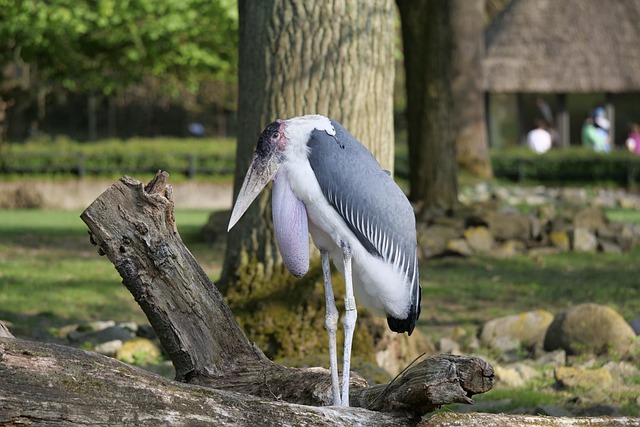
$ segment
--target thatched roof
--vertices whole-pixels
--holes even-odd
[[[640,91],[640,0],[514,0],[495,18],[486,31],[486,56],[484,62],[484,88],[491,92],[557,92],[566,93],[589,92],[619,92]]]

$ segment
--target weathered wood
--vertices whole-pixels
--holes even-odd
[[[0,425],[79,425],[192,426],[196,425],[235,426],[393,426],[410,426],[416,423],[405,416],[369,411],[360,408],[316,407],[289,404],[285,402],[258,398],[254,396],[172,381],[101,355],[65,346],[14,339],[0,338]]]
[[[1,321],[0,322],[0,338],[13,338],[13,336],[8,329],[5,324]]]
[[[636,418],[620,417],[579,417],[575,418],[563,417],[556,417],[536,415],[515,415],[499,414],[477,413],[461,413],[441,412],[420,423],[417,427],[457,427],[461,426],[470,427],[538,427],[542,426],[565,427],[636,427],[640,426],[640,419]]]

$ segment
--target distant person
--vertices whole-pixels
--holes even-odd
[[[596,116],[596,112],[600,113],[597,108],[593,113],[589,113],[584,122],[581,132],[582,145],[585,147],[590,148],[597,152],[607,152],[611,150],[608,141],[608,120],[601,116]],[[601,125],[596,125],[596,117],[600,117],[598,120]],[[605,125],[607,129],[604,129]]]
[[[550,105],[540,96],[536,96],[536,105],[541,116],[544,120],[546,125],[545,129],[550,133],[552,140],[552,145],[556,145],[559,138],[558,132],[555,127],[555,122],[553,114]]]
[[[537,119],[535,123],[535,128],[528,132],[527,137],[527,143],[528,147],[537,153],[540,154],[547,152],[551,148],[552,144],[552,138],[550,132],[547,130],[545,121],[541,119]]]
[[[630,124],[630,131],[626,141],[626,145],[629,151],[637,155],[640,155],[640,126],[636,123]]]
[[[601,143],[595,147],[596,151],[603,152],[610,152],[611,150],[610,140],[609,133],[610,127],[610,123],[606,116],[604,108],[599,107],[594,110],[594,125],[596,128],[596,130],[601,137],[599,141]]]
[[[201,123],[193,122],[195,123],[191,123],[188,125],[188,129],[191,134],[196,137],[203,137],[205,134],[205,127]]]

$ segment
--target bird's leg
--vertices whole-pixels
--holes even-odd
[[[342,406],[349,406],[349,385],[350,365],[351,351],[353,338],[357,316],[352,280],[351,249],[345,243],[342,246],[343,251],[344,273],[344,277],[346,290],[345,303],[345,315],[343,320],[344,328],[343,372],[342,393]]]
[[[329,254],[327,250],[321,249],[322,270],[323,270],[325,292],[326,304],[325,328],[327,329],[329,341],[330,363],[332,386],[333,405],[341,405],[338,371],[337,358],[337,345],[336,340],[338,317],[339,317],[335,302],[331,278]]]

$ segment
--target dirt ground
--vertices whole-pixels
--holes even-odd
[[[67,180],[37,180],[0,182],[0,208],[37,208],[63,210],[82,210],[90,204],[116,180],[110,179],[71,179]],[[230,209],[232,201],[232,183],[190,181],[172,183],[175,206],[178,209],[204,209],[211,210]]]

